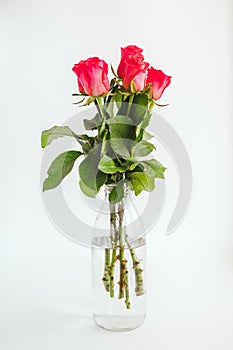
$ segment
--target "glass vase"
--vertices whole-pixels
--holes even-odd
[[[138,327],[143,324],[146,314],[146,243],[143,225],[132,201],[130,189],[125,185],[121,200],[115,203],[109,203],[109,195],[115,185],[109,185],[105,187],[105,199],[98,213],[93,230],[92,239],[92,271],[93,293],[93,316],[96,323],[101,327],[108,330],[117,331],[124,331],[131,330]]]

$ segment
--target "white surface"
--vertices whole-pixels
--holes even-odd
[[[233,301],[232,174],[232,44],[232,4],[230,0],[162,1],[88,1],[46,1],[12,0],[0,2],[1,73],[1,212],[0,261],[0,348],[4,350],[42,350],[89,349],[118,349],[124,346],[134,349],[153,348],[160,350],[233,350]],[[40,131],[56,124],[60,124],[77,110],[70,96],[76,89],[76,80],[71,70],[73,63],[82,58],[97,55],[117,65],[119,57],[119,47],[132,43],[143,47],[147,59],[175,78],[162,101],[171,103],[169,107],[158,111],[170,121],[182,138],[192,159],[194,178],[194,193],[190,210],[182,226],[172,236],[164,236],[164,231],[172,208],[168,206],[157,228],[149,237],[148,261],[149,271],[148,317],[144,327],[126,334],[113,334],[97,328],[91,321],[90,266],[90,251],[74,244],[60,235],[50,223],[43,209],[40,197],[39,182],[40,161],[43,153],[40,147]],[[170,204],[174,199],[171,187],[172,173],[168,196]]]

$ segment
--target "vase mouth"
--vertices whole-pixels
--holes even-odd
[[[113,202],[110,202],[109,197],[110,193],[115,187],[117,192],[118,191],[117,184],[105,184],[104,188],[105,198],[105,202],[107,202],[108,203],[110,212],[115,212],[119,210],[119,208],[124,209],[129,206],[132,200],[131,195],[131,190],[127,184],[125,182],[123,185],[123,197],[122,194],[122,187],[119,188],[119,196],[121,199],[117,201]]]
[[[117,187],[117,183],[112,183],[114,184],[105,184],[104,186],[105,194],[106,192],[108,193],[112,191],[113,189]],[[127,193],[131,191],[127,183],[125,182],[123,185],[124,193]]]

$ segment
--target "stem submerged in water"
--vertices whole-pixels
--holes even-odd
[[[125,279],[125,302],[127,309],[130,309],[131,307],[129,297],[129,293],[128,278],[128,273],[127,266],[126,264]]]
[[[110,204],[110,213],[111,211],[110,217],[111,229],[113,226],[113,233],[111,233],[111,235],[112,243],[111,241],[112,247],[112,257],[110,266],[109,270],[110,288],[110,297],[114,298],[114,278],[115,268],[115,264],[117,260],[117,231],[116,220],[115,205],[111,206]]]
[[[127,260],[124,260],[124,249],[121,245],[120,250],[119,256],[120,264],[120,281],[118,282],[119,286],[119,295],[118,297],[119,299],[124,298],[125,280],[125,276],[126,264]]]
[[[110,278],[109,274],[110,270],[110,249],[106,248],[105,251],[105,261],[104,274],[102,279],[106,290],[108,293],[110,289]]]
[[[124,247],[123,236],[122,227],[124,211],[122,208],[122,210],[118,212],[119,220],[119,232],[120,250],[119,254],[120,266],[120,281],[118,282],[119,286],[119,294],[118,298],[124,298],[125,282],[125,276],[126,266],[127,260],[124,259]]]
[[[134,250],[131,246],[127,238],[127,234],[123,225],[124,213],[124,208],[120,202],[117,209],[116,204],[110,204],[110,210],[111,244],[112,248],[105,248],[105,261],[103,281],[105,289],[109,293],[111,298],[115,298],[115,267],[117,260],[119,260],[120,266],[120,278],[118,283],[119,289],[118,298],[120,299],[125,298],[125,304],[127,309],[131,308],[130,298],[129,283],[129,279],[128,262],[125,255],[125,244],[129,250],[131,258],[133,263],[133,267],[135,276],[135,292],[136,296],[144,295],[144,286],[142,270],[140,261],[137,257]]]
[[[115,264],[117,259],[116,254],[116,248],[114,248],[112,252],[112,259],[110,269],[109,275],[110,279],[110,297],[114,297],[114,276]]]
[[[129,241],[128,243],[127,234],[125,238],[127,244],[130,251],[131,256],[133,263],[133,267],[135,274],[135,294],[138,296],[144,294],[144,288],[143,277],[142,275],[143,269],[141,268],[140,261],[137,257],[133,248],[131,248]]]
[[[130,252],[133,263],[133,267],[135,274],[135,284],[136,284],[135,288],[135,292],[137,296],[144,294],[144,286],[142,274],[143,270],[141,268],[139,259],[136,256],[133,248],[130,248]]]

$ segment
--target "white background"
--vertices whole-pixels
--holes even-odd
[[[233,350],[233,299],[232,174],[232,138],[233,134],[232,107],[232,4],[230,0],[221,0],[105,1],[58,1],[0,0],[0,19],[1,53],[0,57],[1,161],[0,309],[0,348],[4,350],[32,350],[99,349],[118,349],[126,346],[136,350],[144,348],[162,350]],[[192,161],[194,180],[192,204],[184,222],[172,236],[166,236],[164,232],[170,216],[170,208],[166,209],[160,223],[148,237],[148,316],[144,326],[130,333],[114,334],[97,328],[91,318],[91,306],[90,251],[69,241],[56,231],[45,214],[41,200],[39,180],[40,164],[43,152],[40,148],[40,131],[56,124],[62,124],[64,120],[76,113],[77,109],[72,103],[71,93],[77,90],[76,79],[70,68],[81,59],[96,55],[117,66],[121,47],[129,44],[135,44],[144,49],[146,60],[173,76],[173,80],[161,102],[169,102],[171,106],[159,111],[174,127],[184,141]],[[173,202],[173,193],[168,191],[168,203]]]

